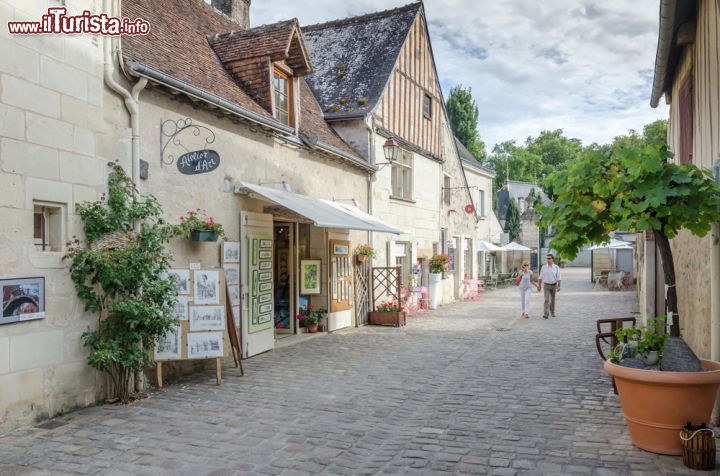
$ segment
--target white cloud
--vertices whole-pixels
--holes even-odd
[[[425,7],[439,75],[445,94],[456,84],[471,86],[480,111],[480,135],[489,145],[510,139],[522,140],[545,129],[563,128],[568,136],[580,138],[584,143],[607,142],[631,128],[638,130],[653,120],[667,117],[667,107],[650,108],[649,103],[658,27],[658,5],[656,0],[625,1],[561,0],[542,2],[531,0],[506,0],[499,2],[463,0],[425,0]],[[359,0],[352,2],[338,2],[334,0],[297,0],[293,1],[266,0],[252,3],[251,18],[253,26],[296,17],[304,25],[397,7],[408,1]]]

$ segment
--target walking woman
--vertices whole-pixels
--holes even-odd
[[[522,303],[522,317],[527,318],[529,317],[529,312],[532,289],[535,285],[532,271],[531,271],[529,262],[523,262],[519,276],[519,282],[518,284],[520,291]]]

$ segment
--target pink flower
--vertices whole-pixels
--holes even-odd
[[[302,314],[297,314],[296,318],[299,320],[302,320],[303,317]]]
[[[185,220],[185,217],[184,216],[180,216],[180,220],[183,221]]]
[[[283,327],[282,323],[279,322],[277,325],[278,330],[279,329],[282,329]]]

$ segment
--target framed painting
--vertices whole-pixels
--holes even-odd
[[[223,263],[239,263],[240,257],[240,242],[223,242],[222,249]]]
[[[307,295],[313,295],[320,294],[320,282],[321,260],[301,260],[300,270],[301,274],[300,284],[301,284],[300,294]]]
[[[262,259],[271,259],[272,257],[272,251],[266,250],[261,250],[259,253],[259,258]]]
[[[334,244],[333,247],[333,254],[338,255],[347,255],[349,252],[349,246],[342,244]]]
[[[263,249],[272,248],[272,240],[268,239],[261,239],[260,242],[260,248],[265,248]]]
[[[37,319],[41,319],[45,317],[45,277],[35,277],[33,278],[5,279],[0,280],[0,302],[2,311],[0,315],[0,324],[4,324]]]
[[[171,277],[174,281],[176,286],[176,291],[178,295],[186,295],[190,294],[190,288],[189,283],[190,275],[188,274],[191,272],[187,269],[171,269],[167,271],[167,277]]]

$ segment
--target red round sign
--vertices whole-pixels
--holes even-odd
[[[466,213],[470,214],[474,212],[475,210],[475,208],[473,204],[467,204],[465,207],[465,209]]]

